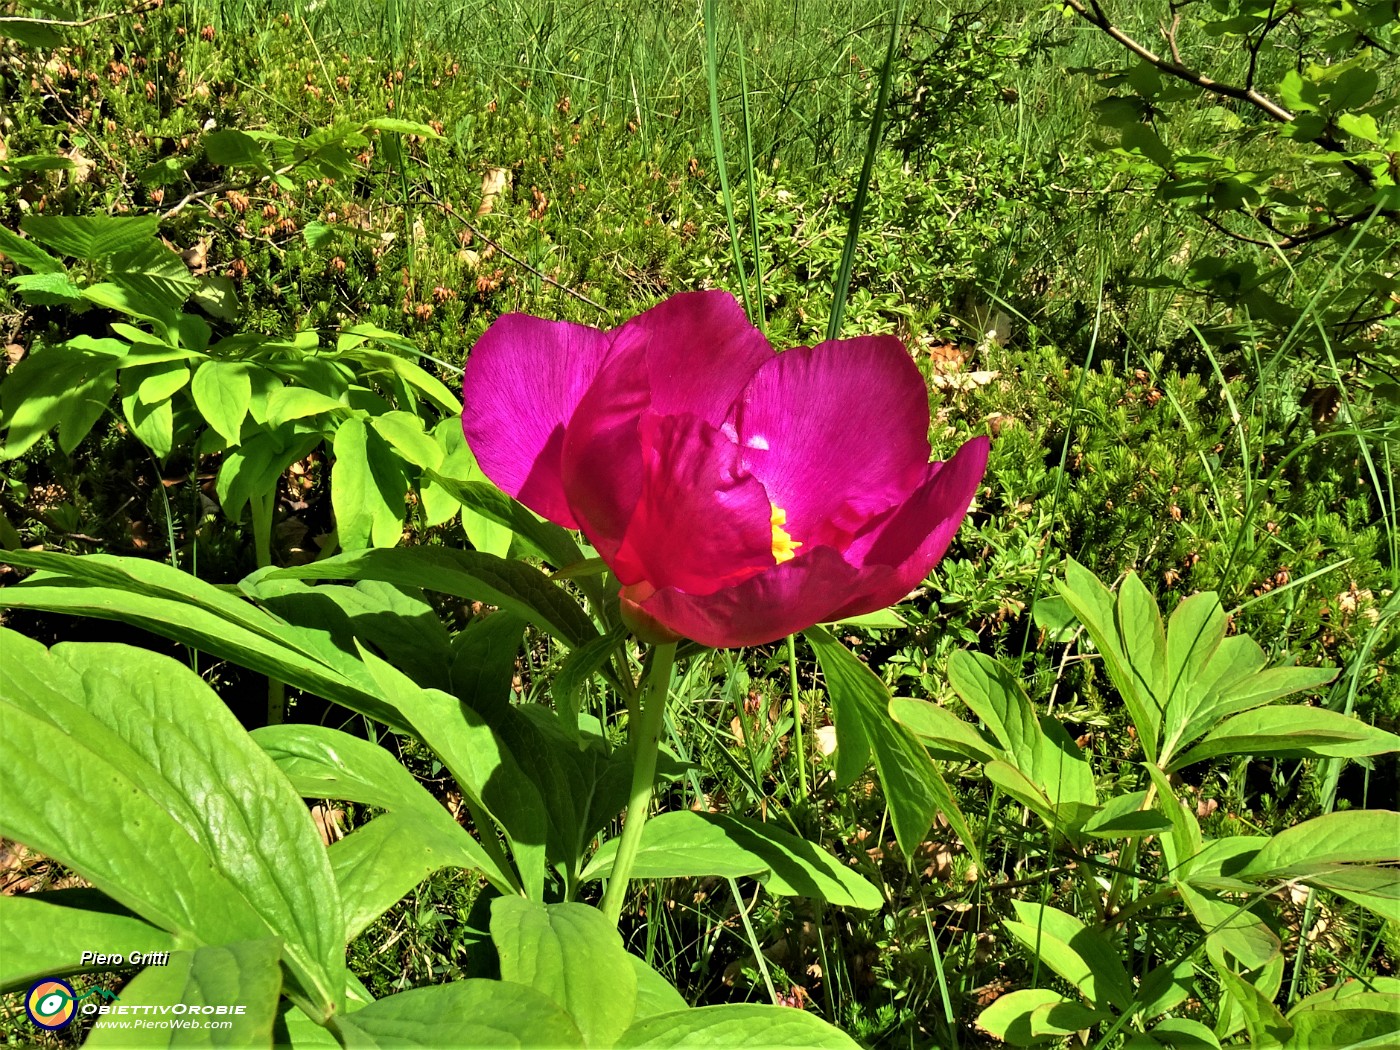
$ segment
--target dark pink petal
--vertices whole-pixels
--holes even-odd
[[[987,437],[977,437],[963,444],[947,462],[929,464],[923,483],[904,503],[869,523],[845,550],[846,558],[866,571],[865,585],[855,591],[835,610],[837,619],[883,608],[901,599],[921,583],[942,556],[962,522],[985,472],[989,448]]]
[[[929,459],[927,390],[923,378],[899,340],[889,335],[829,342],[785,352],[756,372],[737,402],[733,426],[753,474],[762,481],[773,503],[787,512],[787,530],[798,542],[842,547],[867,520],[907,498],[922,478]]]
[[[813,625],[872,612],[895,604],[921,583],[946,549],[963,518],[984,474],[989,444],[985,437],[966,442],[948,462],[928,465],[925,481],[905,503],[868,527],[845,557],[830,546],[800,551],[797,557],[739,584],[705,596],[690,595],[673,588],[663,588],[639,603],[640,609],[666,629],[709,646],[724,647],[765,644]]]
[[[586,326],[545,320],[522,314],[506,314],[496,320],[476,343],[466,361],[463,389],[463,427],[466,440],[487,476],[500,488],[546,518],[567,527],[578,527],[567,501],[561,479],[561,454],[566,426],[606,356],[610,345],[608,334]]]
[[[724,421],[735,398],[758,367],[775,355],[766,340],[748,321],[731,295],[717,291],[678,294],[627,322],[612,333],[613,348],[570,421],[563,454],[565,484],[573,516],[606,560],[615,557],[642,493],[644,468],[638,422],[648,409],[662,415],[692,415],[716,427]]]
[[[643,611],[671,632],[715,648],[762,645],[832,618],[832,611],[850,589],[860,584],[861,570],[845,562],[836,550],[822,546],[740,583],[701,597],[665,587],[638,604]]]
[[[610,566],[623,585],[644,581],[655,588],[672,587],[700,596],[730,586],[775,565],[772,549],[771,507],[761,483],[739,470],[738,448],[715,427],[692,416],[661,416],[649,411],[642,416],[639,428],[644,474],[641,495]]]
[[[661,415],[692,414],[718,428],[725,420],[733,403],[758,369],[776,356],[766,338],[749,322],[742,308],[730,293],[716,290],[676,294],[628,321],[612,333],[615,355],[634,355],[645,360],[652,408]]]

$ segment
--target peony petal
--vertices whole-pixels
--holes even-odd
[[[670,631],[708,646],[719,648],[767,644],[817,623],[834,619],[833,607],[861,581],[862,571],[846,562],[834,548],[822,547],[765,571],[740,584],[700,596],[669,588],[660,589],[639,604],[644,612]]]
[[[463,389],[463,429],[467,441],[483,470],[499,488],[550,520],[570,528],[578,527],[567,501],[561,480],[561,456],[566,426],[608,353],[610,342],[607,333],[582,325],[550,321],[522,314],[506,314],[496,320],[476,343],[466,361]]]
[[[645,472],[642,492],[622,542],[609,564],[624,585],[644,581],[655,588],[672,587],[694,594],[706,594],[740,582],[776,564],[772,550],[771,508],[764,488],[752,477],[739,471],[739,449],[716,428],[692,416],[660,416],[648,411],[639,424]]]
[[[738,401],[733,424],[751,470],[765,486],[773,503],[787,511],[788,531],[801,543],[842,547],[867,520],[904,500],[922,479],[929,459],[927,390],[920,373],[899,340],[887,335],[828,342],[785,352],[756,372]]]
[[[615,557],[642,493],[645,473],[638,422],[648,409],[664,416],[690,414],[718,428],[725,419],[734,400],[757,368],[775,355],[764,337],[746,321],[741,308],[727,292],[680,293],[636,317],[614,331],[611,353],[576,409],[564,441],[563,466],[565,486],[573,516],[606,561]]]
[[[985,472],[989,443],[984,437],[965,443],[948,462],[929,464],[924,482],[904,504],[891,510],[862,534],[846,555],[830,547],[818,547],[739,584],[702,597],[689,594],[665,587],[638,604],[642,610],[667,630],[712,647],[762,645],[817,624],[884,609],[902,599],[924,579],[950,543]]]
[[[977,437],[963,444],[947,462],[929,464],[924,481],[905,502],[868,524],[844,552],[847,559],[864,570],[864,584],[836,609],[836,619],[884,608],[898,601],[920,584],[943,555],[964,518],[985,472],[990,444],[986,437]]]
[[[614,355],[635,354],[645,359],[653,409],[661,415],[691,414],[717,427],[725,421],[732,405],[758,369],[777,357],[763,334],[749,322],[742,308],[730,293],[716,290],[676,294],[632,319],[613,332]]]

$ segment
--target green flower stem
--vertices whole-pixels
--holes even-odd
[[[1106,899],[1105,910],[1106,916],[1116,922],[1120,909],[1120,902],[1131,878],[1131,873],[1136,864],[1139,850],[1142,840],[1136,838],[1128,841],[1120,856],[1119,870],[1115,873]],[[1152,808],[1157,792],[1156,781],[1148,784],[1139,812],[1147,812]],[[1161,761],[1164,766],[1166,761],[1165,756]]]
[[[799,779],[799,793],[802,800],[809,797],[807,777],[805,746],[805,729],[800,712],[799,689],[796,654],[796,635],[789,635],[787,639],[793,727]]]
[[[669,684],[676,651],[676,642],[654,645],[639,699],[640,716],[629,723],[633,760],[633,776],[625,820],[612,872],[609,878],[602,905],[603,914],[614,924],[619,923],[631,873],[638,851],[651,800],[657,762],[659,736],[669,691]]]

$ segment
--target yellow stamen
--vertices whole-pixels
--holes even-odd
[[[772,528],[772,551],[776,564],[781,564],[795,558],[795,549],[804,545],[799,541],[795,541],[783,527],[786,523],[786,511],[772,504],[772,511],[770,520]]]

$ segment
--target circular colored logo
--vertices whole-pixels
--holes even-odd
[[[33,984],[26,995],[25,1006],[29,1019],[37,1026],[52,1031],[62,1029],[71,1023],[76,1013],[76,995],[71,985],[61,979],[44,979]]]

